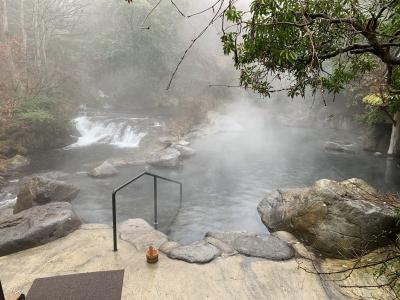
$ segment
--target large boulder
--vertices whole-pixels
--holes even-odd
[[[287,231],[293,234],[307,245],[328,256],[346,258],[353,257],[364,251],[368,251],[387,244],[395,233],[396,223],[394,210],[386,203],[387,199],[364,181],[360,179],[351,179],[339,182],[323,179],[318,181],[311,187],[299,189],[280,190],[268,193],[258,206],[258,210],[263,222],[270,231]]]
[[[118,171],[117,170],[112,164],[107,161],[106,161],[100,165],[89,172],[88,175],[95,178],[103,178],[110,177],[118,175]]]
[[[79,218],[74,212],[70,203],[62,202],[56,202],[45,205],[37,206],[14,215],[7,216],[0,220],[0,256],[5,255],[44,244],[56,239],[67,235],[80,227],[81,222]]]
[[[181,161],[180,159],[181,153],[177,150],[174,148],[170,147],[154,153],[153,153],[149,159],[147,161],[150,165],[158,167],[173,168],[179,167],[181,165]]]
[[[40,176],[35,176],[28,179],[21,188],[19,192],[18,192],[16,204],[14,208],[14,214],[18,213],[24,210],[32,207],[38,205],[42,205],[51,202],[69,202],[75,198],[79,192],[79,188],[71,184],[69,184],[63,181],[54,180],[46,177]]]

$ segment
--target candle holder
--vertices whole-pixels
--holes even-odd
[[[154,264],[158,262],[158,258],[159,254],[158,255],[158,250],[156,249],[152,246],[150,246],[147,251],[146,254],[147,263],[152,264]]]

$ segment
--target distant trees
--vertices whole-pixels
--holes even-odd
[[[290,97],[304,96],[307,90],[314,94],[319,91],[335,94],[352,84],[364,86],[366,94],[376,94],[383,100],[380,108],[388,112],[393,123],[392,139],[388,154],[400,154],[400,8],[400,2],[395,0],[373,0],[367,1],[349,0],[322,0],[302,1],[280,0],[252,0],[249,11],[237,9],[232,0],[220,0],[220,4],[224,2],[223,14],[229,22],[223,23],[223,33],[222,40],[225,53],[233,56],[236,67],[241,71],[240,82],[243,87],[252,89],[268,97],[274,90],[273,83],[280,79],[284,81],[287,93]],[[374,74],[374,80],[367,80],[365,76]]]
[[[71,0],[21,0],[17,1],[1,0],[0,5],[0,126],[0,141],[4,141],[29,148],[38,148],[54,144],[56,139],[51,139],[55,134],[59,137],[68,136],[67,131],[68,124],[65,120],[65,101],[59,101],[65,97],[62,86],[73,76],[66,68],[72,57],[63,56],[53,51],[54,45],[59,43],[61,36],[69,36],[76,32],[76,26],[82,15],[85,1]]]

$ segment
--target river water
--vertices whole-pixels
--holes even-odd
[[[179,201],[179,188],[171,183],[159,182],[159,228],[172,238],[186,244],[202,238],[208,230],[245,230],[261,232],[267,232],[258,215],[256,207],[266,192],[277,188],[304,187],[321,178],[326,178],[338,180],[355,177],[364,179],[376,187],[385,190],[400,190],[400,171],[395,161],[360,151],[356,154],[336,153],[326,152],[323,147],[324,141],[350,139],[348,133],[332,130],[327,130],[278,126],[271,122],[257,117],[251,112],[232,115],[229,120],[210,133],[191,140],[191,146],[198,152],[194,157],[185,160],[182,168],[173,170],[148,168],[148,170],[182,182],[184,195],[182,206]],[[112,190],[144,170],[145,166],[127,166],[119,167],[119,175],[113,178],[95,179],[88,177],[85,171],[109,158],[133,154],[139,149],[141,140],[146,134],[162,129],[162,118],[116,114],[98,115],[91,116],[80,116],[75,120],[77,128],[81,135],[77,142],[64,149],[35,154],[31,172],[60,171],[67,173],[62,179],[75,184],[82,190],[72,204],[85,223],[111,223],[111,196]],[[153,223],[153,178],[143,178],[118,194],[118,222],[131,218],[139,217],[146,219],[149,223]]]

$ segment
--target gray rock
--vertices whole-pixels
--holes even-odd
[[[45,205],[37,206],[17,214],[6,217],[0,220],[0,256],[10,254],[22,250],[38,246],[67,235],[80,227],[81,222],[79,218],[72,209],[71,204],[64,202],[54,203],[56,202]]]
[[[79,192],[79,188],[71,184],[69,184],[63,181],[53,180],[45,177],[39,176],[33,176],[35,177],[28,178],[18,193],[16,204],[14,208],[14,214],[18,213],[26,209],[28,209],[36,205],[42,205],[51,202],[62,202],[66,201],[68,202],[72,200],[76,197]]]
[[[344,144],[330,141],[326,141],[324,145],[325,150],[336,152],[340,152],[354,154],[355,152],[355,148],[353,144]]]
[[[219,240],[233,247],[233,244],[236,239],[240,237],[253,237],[257,236],[257,233],[253,232],[239,231],[234,231],[226,232],[220,231],[217,231],[213,232],[208,232],[206,233],[206,237],[211,237]]]
[[[176,248],[181,246],[178,242],[172,241],[167,241],[160,246],[159,251],[161,251],[163,253],[168,255],[172,250]]]
[[[143,219],[130,219],[118,225],[118,231],[121,239],[129,243],[139,250],[144,250],[151,246],[158,248],[169,240],[166,235],[156,230],[151,226]]]
[[[118,175],[118,171],[117,170],[112,164],[107,161],[105,161],[100,165],[89,172],[88,175],[95,178],[105,178],[114,176]]]
[[[360,179],[351,179],[340,182],[324,179],[316,182],[312,187],[271,192],[259,203],[258,210],[263,222],[271,232],[282,230],[292,233],[305,244],[330,257],[350,258],[364,251],[372,250],[385,245],[390,241],[396,230],[396,220],[394,210],[386,204],[387,199],[364,181]]]
[[[294,257],[294,252],[292,248],[285,242],[273,236],[269,235],[263,236],[248,236],[238,237],[233,243],[233,247],[240,253],[247,256],[256,257],[279,261],[282,260],[287,260]]]
[[[3,201],[0,202],[0,219],[5,217],[8,216],[13,215],[13,207],[15,206],[16,202],[16,197],[15,199],[11,199]]]
[[[180,157],[181,155],[179,151],[171,147],[167,148],[152,154],[150,158],[147,161],[150,165],[158,167],[173,168],[180,167],[181,163]]]
[[[201,264],[210,262],[221,254],[220,250],[216,247],[204,241],[199,241],[186,246],[181,246],[174,249],[168,254],[169,258],[185,261],[191,263],[197,263]]]
[[[213,238],[230,247],[223,250],[216,244],[214,244],[224,252],[231,249],[247,256],[258,257],[273,260],[285,260],[293,257],[294,253],[291,247],[285,242],[273,236],[267,235],[259,235],[254,232],[234,231],[232,232],[208,232],[206,235],[206,239]]]
[[[195,150],[187,146],[177,145],[173,145],[172,147],[179,151],[182,157],[184,158],[188,158],[194,156],[196,152],[195,151]]]
[[[234,255],[238,253],[232,246],[220,240],[210,236],[204,238],[204,240],[210,244],[218,248],[223,254],[223,256],[230,256]]]

